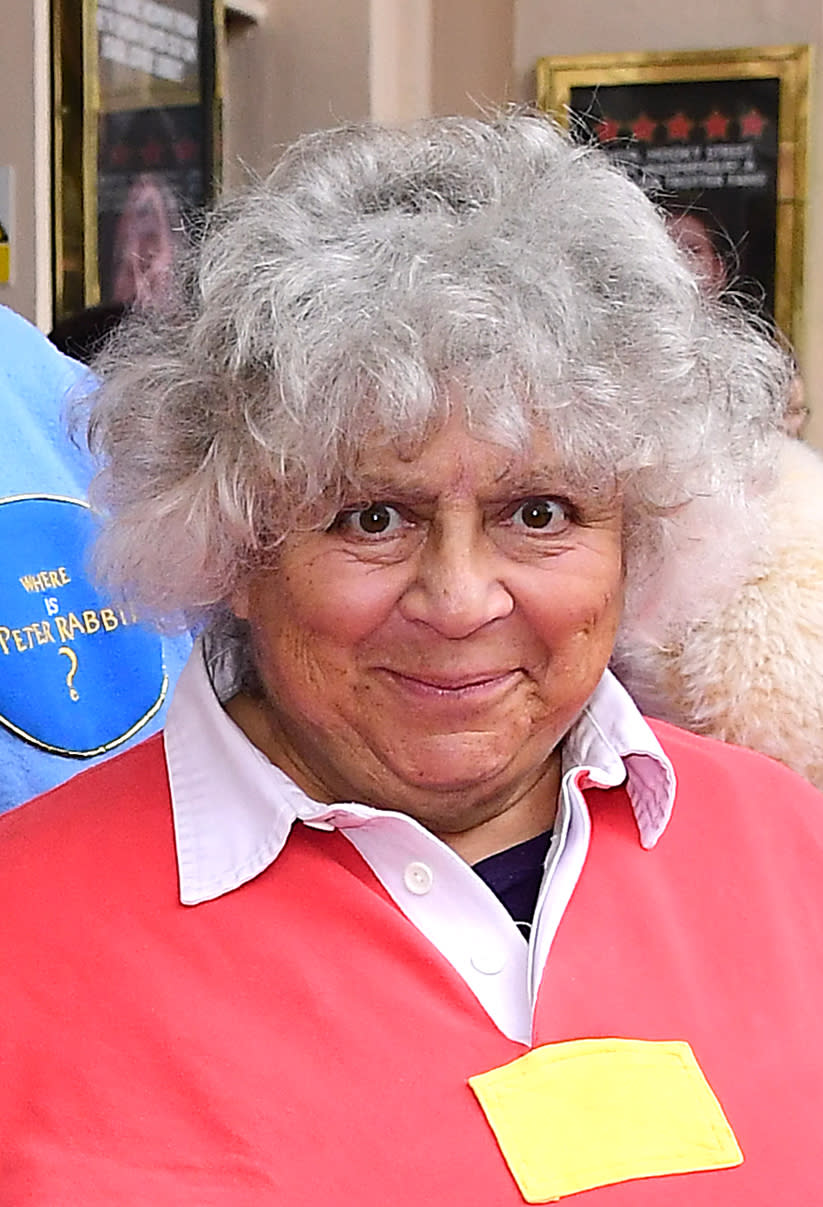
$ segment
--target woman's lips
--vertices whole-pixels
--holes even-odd
[[[505,691],[517,681],[521,674],[520,669],[488,670],[445,675],[423,671],[413,673],[403,672],[381,667],[390,681],[402,691],[416,698],[447,701],[483,701]]]

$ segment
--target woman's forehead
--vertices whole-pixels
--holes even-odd
[[[399,442],[375,439],[362,446],[352,478],[358,489],[371,498],[393,490],[402,490],[407,496],[435,497],[445,493],[511,494],[568,487],[573,476],[559,455],[549,434],[534,430],[524,448],[515,449],[470,431],[463,416],[455,414],[434,432],[409,447],[403,447]]]

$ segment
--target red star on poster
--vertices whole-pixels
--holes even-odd
[[[110,162],[113,167],[121,168],[127,165],[130,159],[130,149],[128,145],[122,142],[118,142],[111,147],[109,154],[109,158]]]
[[[155,166],[159,164],[163,156],[163,146],[158,140],[152,140],[144,145],[141,150],[142,159],[145,166]]]
[[[708,138],[714,140],[726,140],[728,136],[728,128],[731,121],[718,111],[714,110],[702,124]]]
[[[631,126],[632,132],[636,140],[647,143],[652,141],[657,124],[645,114],[641,114]]]
[[[688,138],[694,123],[681,111],[674,115],[665,123],[670,141],[686,141]]]
[[[194,140],[187,138],[181,138],[175,144],[175,152],[179,161],[183,163],[188,162],[196,158],[199,149],[197,144]]]
[[[598,122],[596,129],[596,133],[599,143],[607,142],[615,140],[618,136],[619,130],[619,124],[612,118],[605,117]]]
[[[761,138],[766,122],[766,120],[760,112],[755,109],[751,109],[740,118],[740,127],[741,137],[746,138]]]

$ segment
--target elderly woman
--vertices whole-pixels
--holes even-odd
[[[91,441],[104,462],[96,497],[109,515],[98,552],[101,571],[143,615],[197,621],[203,632],[174,697],[165,734],[15,812],[3,824],[5,942],[1,1200],[13,1204],[287,1205],[514,1204],[575,1196],[613,1207],[816,1202],[823,1071],[819,1018],[823,977],[823,811],[814,789],[766,758],[645,721],[607,668],[626,599],[638,615],[679,543],[677,515],[687,499],[705,497],[707,542],[692,542],[683,577],[696,592],[739,550],[723,545],[723,508],[770,453],[790,367],[749,321],[704,297],[649,201],[596,153],[575,148],[543,118],[512,115],[485,121],[436,120],[406,132],[351,127],[300,141],[266,181],[211,220],[181,313],[135,319],[114,345],[91,419]]]

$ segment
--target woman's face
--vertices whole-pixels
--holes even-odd
[[[723,258],[716,249],[710,232],[704,221],[697,214],[687,213],[677,213],[668,216],[666,220],[667,227],[674,240],[686,254],[704,290],[713,295],[720,294],[727,284],[727,269]]]
[[[382,444],[364,450],[362,490],[328,530],[297,534],[285,542],[276,568],[253,573],[233,600],[235,612],[250,621],[254,656],[266,697],[234,702],[229,711],[264,752],[317,800],[355,800],[407,813],[446,839],[482,828],[493,832],[492,849],[519,841],[551,823],[556,803],[559,743],[594,689],[610,656],[621,605],[621,509],[613,491],[596,482],[584,497],[564,479],[547,438],[536,434],[526,459],[469,434],[460,417],[453,417],[411,461]]]
[[[125,205],[117,223],[113,256],[112,301],[141,306],[155,305],[166,300],[170,289],[175,251],[174,225],[178,219],[177,209],[168,186],[152,174],[141,174],[131,185]]]

